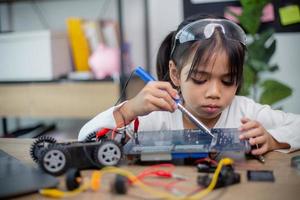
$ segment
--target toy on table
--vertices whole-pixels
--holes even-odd
[[[60,175],[65,173],[69,168],[88,169],[95,169],[100,168],[104,166],[114,166],[118,165],[123,155],[122,148],[119,143],[113,140],[103,137],[100,141],[87,140],[83,142],[65,142],[59,143],[53,138],[47,136],[38,138],[32,145],[30,151],[32,159],[39,165],[41,169],[53,175]]]
[[[86,169],[101,168],[105,166],[115,166],[119,164],[123,158],[134,157],[142,161],[168,161],[185,158],[202,158],[207,157],[210,152],[226,152],[235,151],[249,153],[251,149],[249,142],[245,140],[239,140],[239,136],[240,132],[236,129],[210,129],[214,137],[212,137],[202,130],[198,129],[194,130],[185,129],[187,130],[142,131],[138,132],[125,144],[123,140],[126,133],[122,132],[115,132],[112,137],[112,130],[104,132],[101,130],[93,134],[86,141],[80,142],[67,142],[59,143],[54,139],[50,137],[42,137],[37,139],[31,146],[31,155],[34,161],[36,161],[43,170],[54,175],[60,175],[70,168]]]

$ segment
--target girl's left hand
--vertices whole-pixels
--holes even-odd
[[[241,134],[239,138],[242,140],[249,139],[249,141],[250,145],[256,147],[256,146],[259,148],[255,148],[250,152],[254,155],[261,155],[271,150],[273,150],[274,139],[260,123],[256,121],[248,119],[249,118],[242,118],[241,120],[242,124],[239,130],[243,132],[243,134]]]

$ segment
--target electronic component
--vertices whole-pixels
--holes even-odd
[[[273,171],[267,170],[249,170],[248,169],[247,174],[248,181],[252,181],[269,182],[274,182],[275,180],[273,173]]]
[[[250,146],[247,140],[239,140],[239,133],[238,129],[229,128],[231,129],[211,129],[211,132],[216,136],[213,138],[208,135],[203,131],[199,129],[195,130],[188,129],[182,130],[173,130],[151,131],[142,131],[138,133],[136,140],[130,139],[127,144],[123,148],[125,155],[140,155],[141,158],[148,158],[151,154],[151,159],[156,161],[165,159],[170,160],[177,158],[201,158],[208,157],[208,154],[212,152],[231,151],[250,152]],[[164,155],[163,157],[159,157],[159,155]]]
[[[217,161],[214,160],[209,157],[206,158],[200,159],[199,159],[195,161],[197,163],[196,168],[197,166],[197,171],[201,173],[202,172],[207,173],[211,173],[215,172],[215,171],[217,167],[217,163],[218,165]]]
[[[240,183],[240,174],[234,172],[234,169],[231,164],[227,166],[223,166],[219,175],[217,181],[215,188],[219,188],[227,186],[234,184]],[[210,184],[211,180],[211,177],[208,175],[200,175],[197,177],[197,181],[198,185],[206,187]]]
[[[204,164],[199,163],[196,167],[197,167],[197,171],[200,172],[207,173],[211,173],[215,172],[216,168],[216,166],[208,165],[209,164]]]

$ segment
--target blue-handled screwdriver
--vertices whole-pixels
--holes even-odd
[[[179,110],[183,113],[199,128],[205,132],[209,134],[213,137],[215,137],[205,125],[201,122],[180,103],[181,102],[180,99],[174,99],[176,103]],[[150,81],[156,81],[155,78],[148,73],[141,67],[137,67],[135,70],[135,74],[141,78],[145,83],[148,83]]]

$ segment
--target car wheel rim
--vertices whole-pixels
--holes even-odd
[[[116,165],[119,161],[121,157],[121,152],[118,146],[112,143],[109,143],[101,145],[98,151],[98,155],[97,156],[100,163],[106,166],[111,166]]]
[[[48,170],[50,172],[58,172],[62,170],[65,167],[66,163],[66,158],[63,152],[58,150],[49,150],[45,155],[43,160],[43,164],[46,170]]]

